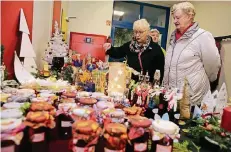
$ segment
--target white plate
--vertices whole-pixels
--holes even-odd
[[[19,89],[18,91],[17,89],[17,94],[20,95],[25,96],[23,97],[28,97],[34,94],[36,92],[32,89]]]
[[[44,97],[39,97],[31,99],[32,102],[44,102],[48,101],[48,98]]]
[[[89,92],[81,91],[83,92],[78,92],[77,95],[79,97],[89,97],[91,94]]]
[[[96,103],[97,108],[101,110],[103,110],[109,108],[114,108],[114,103],[105,101],[100,101]]]
[[[23,104],[24,103],[11,102],[9,103],[5,103],[3,106],[4,108],[9,109],[19,109]]]
[[[19,109],[4,109],[6,110],[2,110],[1,113],[1,117],[2,119],[15,118],[21,118],[23,114]]]
[[[2,119],[1,122],[1,132],[4,132],[12,130],[16,128],[20,125],[21,125],[22,121],[22,119]]]

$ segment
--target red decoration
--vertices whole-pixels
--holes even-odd
[[[221,122],[221,127],[225,129],[227,131],[231,132],[231,107],[230,106],[223,109],[222,121]]]

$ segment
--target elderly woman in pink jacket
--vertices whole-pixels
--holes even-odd
[[[210,89],[210,83],[216,80],[219,69],[221,65],[219,53],[217,47],[216,47],[214,38],[210,32],[204,30],[199,27],[198,23],[194,22],[195,12],[194,6],[188,2],[181,2],[173,6],[172,13],[174,22],[176,29],[172,34],[170,40],[170,46],[168,47],[165,59],[165,69],[164,74],[163,85],[167,87],[175,87],[181,89],[183,85],[185,77],[189,81],[190,89],[190,101],[192,105],[200,104],[204,96]]]

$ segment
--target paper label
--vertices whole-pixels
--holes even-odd
[[[135,143],[134,146],[134,150],[140,152],[146,151],[147,149],[147,142],[143,143]]]
[[[95,152],[95,146],[90,146],[92,147],[75,147],[75,148],[74,152]]]
[[[125,152],[125,148],[121,150],[113,150],[106,148],[104,148],[104,152]]]
[[[172,146],[164,146],[157,144],[156,151],[157,152],[171,152],[172,150]]]
[[[12,145],[7,147],[2,147],[1,150],[1,152],[14,152],[15,151],[15,147],[16,146]]]
[[[39,134],[34,134],[32,137],[32,142],[40,142],[44,141],[45,137],[45,133],[44,132]]]
[[[72,126],[71,121],[61,121],[61,127],[71,127]]]

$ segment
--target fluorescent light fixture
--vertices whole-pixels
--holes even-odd
[[[125,15],[124,14],[124,12],[120,11],[116,11],[115,9],[114,14],[114,15],[121,16]]]

